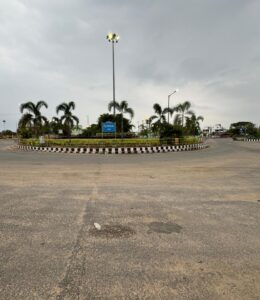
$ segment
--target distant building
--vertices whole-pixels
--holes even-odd
[[[208,126],[209,127],[204,127],[203,131],[201,132],[203,132],[203,136],[210,136],[212,132],[212,127]]]
[[[226,131],[226,129],[220,124],[215,124],[217,125],[205,127],[203,130],[203,135],[206,136],[210,136],[214,135],[215,136],[219,136],[225,133]]]
[[[212,130],[212,134],[217,135],[218,135],[225,132],[226,130],[221,124],[217,124],[213,126]]]

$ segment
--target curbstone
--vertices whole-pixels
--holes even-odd
[[[25,151],[35,151],[55,153],[61,153],[84,154],[142,154],[161,153],[172,152],[187,151],[191,151],[205,149],[210,146],[207,144],[191,144],[189,145],[184,145],[164,146],[142,147],[129,147],[107,148],[93,148],[81,147],[77,148],[73,147],[74,148],[56,147],[40,147],[30,146],[18,145],[18,149]],[[256,141],[260,142],[260,140],[253,140],[249,140],[250,141]]]

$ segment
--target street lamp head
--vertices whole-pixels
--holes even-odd
[[[109,32],[106,37],[108,41],[113,43],[116,42],[117,43],[118,42],[120,38],[119,35],[118,35],[115,33],[113,33]]]
[[[178,87],[175,91],[175,92],[179,92],[179,91]]]
[[[111,32],[109,32],[106,37],[109,41],[112,39],[113,35]]]

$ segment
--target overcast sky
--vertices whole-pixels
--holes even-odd
[[[3,127],[2,120],[6,120],[6,128],[14,129],[20,116],[18,105],[22,102],[44,100],[49,104],[48,110],[42,110],[43,114],[51,117],[55,115],[55,106],[64,101],[76,101],[76,113],[85,128],[89,117],[90,124],[96,122],[98,115],[107,111],[107,104],[112,98],[112,57],[111,46],[106,39],[106,34],[110,31],[120,34],[120,41],[116,46],[116,101],[127,100],[135,112],[134,124],[153,114],[152,105],[157,102],[163,106],[167,107],[167,95],[179,87],[179,93],[174,94],[171,99],[171,105],[190,100],[197,115],[203,115],[205,119],[203,126],[219,123],[227,127],[233,122],[243,120],[260,124],[260,0],[108,0],[0,0],[0,109],[1,131]]]

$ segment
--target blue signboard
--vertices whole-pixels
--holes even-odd
[[[102,123],[102,132],[105,133],[115,133],[116,131],[116,123],[108,121],[109,122],[106,122]]]

